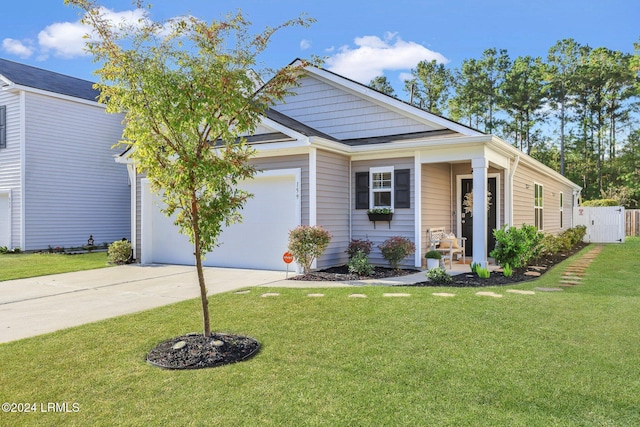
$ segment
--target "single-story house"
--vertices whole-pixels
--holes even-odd
[[[50,247],[74,247],[86,245],[90,236],[99,244],[130,237],[130,189],[126,170],[113,161],[118,151],[111,148],[122,136],[122,116],[106,114],[104,106],[96,101],[99,93],[90,82],[6,60],[0,58],[0,246],[25,250],[41,250]]]
[[[269,109],[255,133],[247,141],[258,151],[253,161],[261,173],[243,186],[256,195],[243,209],[244,222],[224,230],[222,244],[206,257],[205,265],[285,270],[282,254],[287,250],[288,231],[299,225],[320,225],[331,232],[333,238],[328,248],[315,265],[319,268],[345,264],[347,259],[346,249],[351,239],[369,239],[375,243],[370,259],[375,264],[386,265],[377,246],[389,237],[399,235],[411,239],[417,247],[415,255],[404,260],[404,266],[420,267],[429,248],[428,229],[442,227],[466,239],[467,257],[484,266],[495,243],[491,231],[504,225],[531,224],[546,232],[557,233],[572,226],[572,211],[581,188],[559,174],[499,138],[428,112],[322,68],[308,66],[292,96]],[[145,178],[129,163],[128,168],[132,184],[132,233],[135,255],[143,263],[168,263],[193,264],[193,250],[186,237],[179,235],[173,221],[162,214]],[[394,216],[390,222],[371,222],[366,211],[379,207],[391,207]],[[475,195],[489,193],[489,197],[471,197],[472,188]]]

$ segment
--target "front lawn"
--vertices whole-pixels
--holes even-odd
[[[145,355],[155,344],[168,338],[201,329],[199,299],[7,344],[0,344],[0,394],[5,402],[36,403],[37,413],[2,413],[0,419],[6,425],[179,425],[262,426],[340,425],[367,426],[429,425],[438,426],[623,426],[640,425],[640,345],[640,282],[636,277],[640,267],[640,239],[635,238],[622,245],[608,245],[589,267],[582,284],[561,292],[538,292],[534,295],[513,295],[505,290],[557,286],[563,264],[538,280],[508,287],[478,288],[391,288],[378,286],[319,290],[254,288],[247,294],[227,293],[210,297],[214,330],[253,336],[262,343],[262,352],[248,361],[213,369],[190,371],[164,371],[146,364]],[[67,412],[41,411],[50,402],[59,403]],[[476,296],[478,290],[503,294],[502,298]],[[410,293],[411,297],[384,297],[387,292]],[[433,292],[455,293],[456,297],[436,297]],[[278,292],[281,296],[261,297],[266,292]],[[364,294],[368,298],[349,298],[352,293]],[[323,293],[325,297],[308,297],[308,293]]]
[[[85,270],[107,267],[107,256],[106,252],[94,252],[85,254],[71,255],[60,254],[38,253],[8,254],[0,255],[0,281],[32,277],[53,274]]]

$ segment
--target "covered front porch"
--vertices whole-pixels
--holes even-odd
[[[425,253],[431,249],[430,230],[444,227],[448,233],[453,233],[456,237],[465,239],[466,264],[475,263],[487,268],[490,263],[489,254],[495,246],[494,230],[512,222],[512,181],[518,159],[512,160],[504,156],[486,155],[475,157],[464,156],[461,152],[451,158],[427,152],[417,154],[415,167],[416,205],[420,209],[416,216],[416,240],[417,244],[416,265],[423,263]],[[450,266],[447,262],[447,269],[468,268],[459,261]],[[474,197],[473,194],[487,194],[487,197]]]

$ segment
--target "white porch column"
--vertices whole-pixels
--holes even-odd
[[[414,237],[416,249],[415,256],[415,268],[421,268],[422,264],[422,211],[421,184],[422,176],[421,172],[422,168],[421,159],[421,155],[419,151],[416,151],[414,157],[414,216]]]
[[[473,252],[472,261],[485,269],[487,265],[487,226],[488,222],[487,213],[487,199],[488,161],[485,157],[472,159],[473,181],[473,243],[472,248]]]

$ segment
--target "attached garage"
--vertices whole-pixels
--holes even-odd
[[[254,195],[246,204],[242,211],[243,223],[234,224],[224,230],[219,240],[220,244],[213,252],[207,254],[204,262],[204,266],[281,270],[287,269],[281,257],[287,248],[289,231],[301,223],[300,184],[300,169],[287,169],[262,172],[253,179],[243,183],[241,187]],[[145,264],[156,263],[194,265],[193,247],[186,236],[182,235],[173,223],[175,219],[166,217],[159,208],[160,198],[151,193],[148,181],[142,179],[142,245],[141,262]]]
[[[12,250],[11,243],[11,225],[10,192],[7,190],[0,190],[0,247],[5,246]]]

